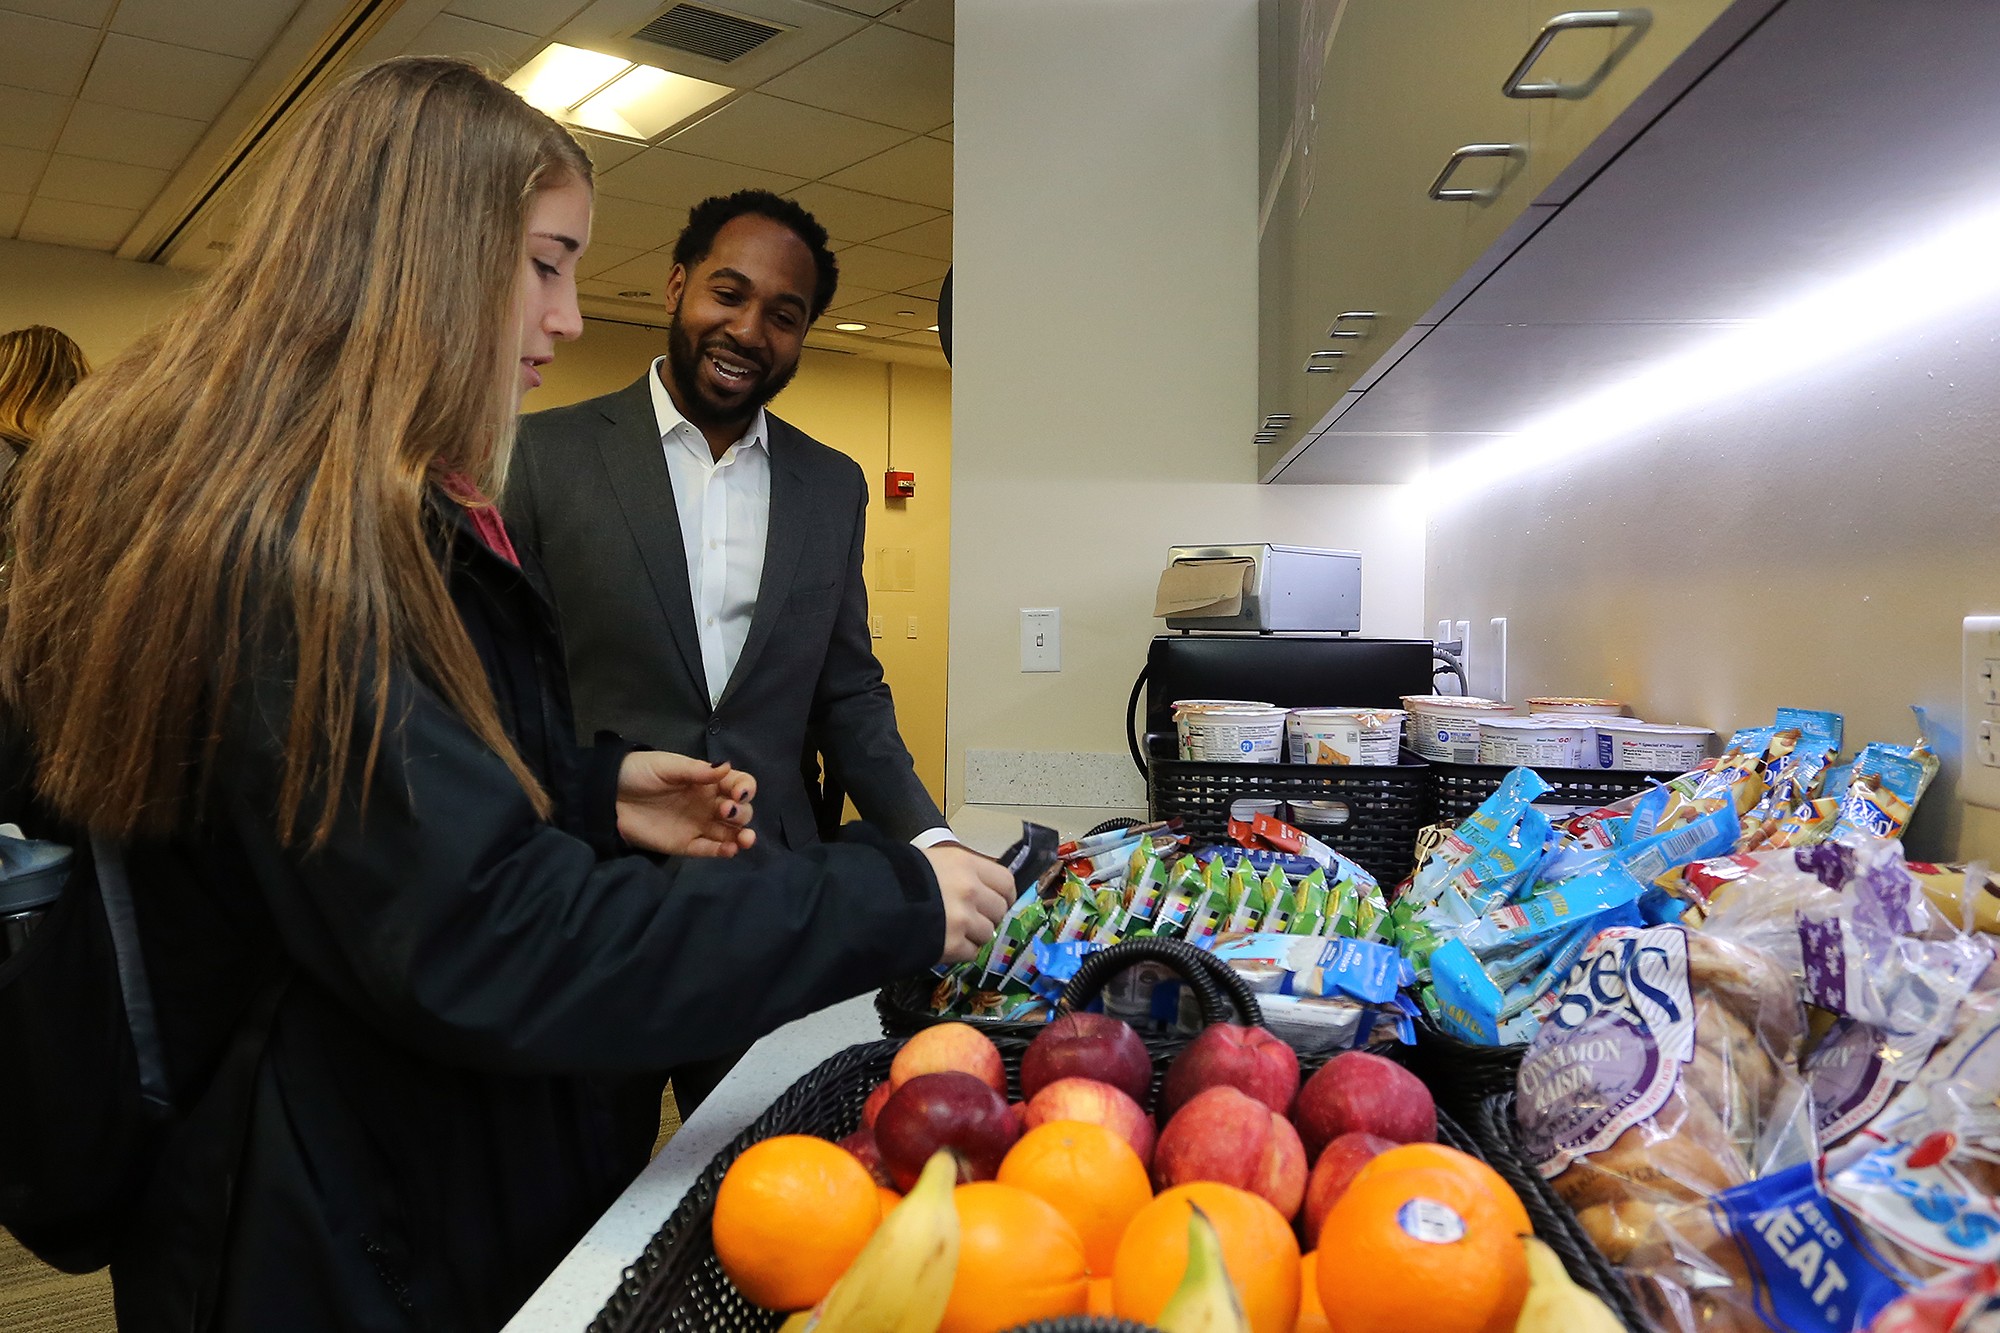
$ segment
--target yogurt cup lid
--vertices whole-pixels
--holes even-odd
[[[1513,705],[1480,697],[1448,695],[1430,695],[1426,696],[1404,696],[1402,700],[1409,711],[1438,711],[1452,709],[1471,711],[1500,712],[1510,713],[1514,711]]]
[[[1497,717],[1481,720],[1481,728],[1490,727],[1500,730],[1540,731],[1572,730],[1577,731],[1593,729],[1597,720],[1546,715]]]
[[[1694,735],[1715,735],[1713,729],[1693,725],[1664,723],[1621,718],[1617,719],[1600,719],[1596,724],[1599,728],[1607,730],[1641,732],[1659,734]]]
[[[1173,702],[1170,707],[1174,712],[1189,711],[1210,711],[1217,710],[1230,711],[1244,709],[1270,709],[1276,706],[1267,702],[1259,701],[1212,699],[1190,699]]]
[[[1571,709],[1592,708],[1600,708],[1622,709],[1626,706],[1623,701],[1601,698],[1558,696],[1528,698],[1526,702],[1532,707],[1545,707]]]

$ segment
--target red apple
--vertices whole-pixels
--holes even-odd
[[[1334,1138],[1318,1156],[1307,1184],[1304,1202],[1304,1237],[1307,1250],[1316,1248],[1324,1219],[1360,1170],[1377,1155],[1399,1145],[1388,1139],[1370,1133],[1347,1133]]]
[[[892,1061],[889,1082],[897,1090],[913,1078],[926,1074],[944,1072],[961,1072],[978,1078],[1004,1098],[1007,1090],[1004,1064],[997,1048],[989,1038],[968,1024],[955,1022],[936,1025],[921,1031],[907,1041]]]
[[[1023,1134],[1029,1127],[1027,1120],[1027,1104],[1023,1102],[1012,1103],[1011,1108],[1020,1124]]]
[[[1159,1111],[1168,1122],[1197,1094],[1214,1086],[1231,1086],[1260,1101],[1282,1116],[1288,1112],[1299,1087],[1298,1055],[1290,1046],[1264,1029],[1220,1023],[1204,1030],[1175,1059],[1164,1080]]]
[[[1430,1092],[1416,1076],[1391,1060],[1362,1051],[1348,1051],[1336,1057],[1314,1074],[1299,1091],[1294,1119],[1310,1158],[1316,1162],[1321,1150],[1335,1138],[1345,1133],[1370,1133],[1397,1143],[1436,1141],[1436,1107]]]
[[[914,1076],[896,1090],[884,1105],[873,1132],[882,1157],[898,1190],[907,1193],[915,1184],[929,1158],[940,1149],[950,1150],[959,1162],[959,1182],[994,1179],[1001,1161],[1021,1134],[1020,1121],[1002,1097],[979,1079],[967,1073],[951,1071]]]
[[[1161,1132],[1155,1154],[1153,1174],[1158,1188],[1165,1189],[1195,1181],[1215,1181],[1260,1195],[1288,1219],[1296,1214],[1305,1195],[1307,1180],[1305,1152],[1295,1129],[1281,1114],[1233,1087],[1216,1086],[1194,1095]]]
[[[872,1130],[882,1106],[894,1090],[894,1086],[886,1079],[872,1090],[864,1103],[861,1114],[861,1128]]]
[[[861,1162],[878,1185],[894,1189],[894,1182],[883,1160],[875,1137],[870,1129],[864,1128],[839,1141],[839,1146],[847,1150]]]
[[[1098,1013],[1076,1012],[1057,1017],[1037,1035],[1022,1059],[1020,1078],[1023,1098],[1031,1099],[1051,1082],[1070,1077],[1091,1078],[1117,1087],[1142,1106],[1149,1100],[1153,1071],[1151,1059],[1138,1034],[1124,1021]]]
[[[1124,1137],[1144,1163],[1151,1163],[1156,1135],[1155,1124],[1138,1103],[1119,1089],[1093,1079],[1067,1078],[1051,1083],[1026,1105],[1025,1127],[1031,1129],[1052,1121],[1071,1120],[1101,1125]]]

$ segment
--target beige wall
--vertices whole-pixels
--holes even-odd
[[[55,326],[76,340],[94,365],[109,359],[172,309],[194,284],[192,275],[161,267],[132,262],[85,250],[0,239],[0,331],[37,323]]]
[[[1421,632],[1423,521],[1403,487],[1261,487],[1254,484],[1257,162],[1256,0],[1130,0],[1112,5],[1067,0],[959,0],[956,10],[955,370],[950,762],[952,806],[965,798],[965,754],[990,750],[1121,756],[1115,763],[1046,763],[1051,804],[1114,804],[1131,799],[1135,777],[1121,740],[1124,703],[1151,634],[1154,583],[1172,543],[1263,540],[1358,549],[1364,554],[1364,630],[1391,637]],[[1048,605],[1062,608],[1062,671],[1020,673],[1018,610]],[[1078,786],[1061,774],[1104,774]]]
[[[946,718],[946,671],[952,478],[951,377],[946,371],[910,364],[892,364],[808,348],[796,379],[771,406],[779,416],[859,462],[869,486],[868,555],[864,566],[872,614],[881,618],[884,633],[874,644],[896,702],[900,727],[923,782],[942,801]],[[541,387],[524,401],[525,411],[541,410],[624,388],[665,350],[665,331],[592,319],[576,343],[560,345]],[[888,466],[892,425],[895,466],[917,474],[918,494],[910,501],[889,504],[883,499],[883,475]],[[909,637],[909,621],[915,617],[918,635]]]
[[[1632,700],[1644,717],[1695,722],[1722,730],[1766,721],[1778,705],[1832,708],[1846,714],[1850,749],[1874,739],[1906,743],[1914,737],[1911,703],[1933,710],[1947,774],[1926,798],[1909,841],[1923,854],[2000,856],[2000,817],[1970,809],[1962,826],[1952,780],[1959,758],[1960,617],[2000,610],[2000,304],[1947,321],[1812,379],[1757,392],[1727,407],[1695,413],[1541,476],[1503,486],[1434,517],[1429,534],[1428,600],[1433,617],[1508,618],[1510,691],[1516,699],[1535,693],[1612,694]]]

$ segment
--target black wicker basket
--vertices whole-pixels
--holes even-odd
[[[1139,939],[1118,944],[1115,957],[1129,960],[1124,967],[1148,961],[1164,962],[1187,975],[1206,1024],[1230,1020],[1227,1006],[1233,1004],[1237,1013],[1250,1013],[1256,1001],[1239,974],[1205,951],[1175,939]],[[936,1014],[931,1001],[939,978],[927,972],[896,981],[878,991],[874,1002],[885,1037],[907,1037],[927,1027],[948,1022],[967,1022],[993,1038],[1007,1036],[1030,1041],[1045,1025],[1044,1021],[1003,1021]],[[1148,1041],[1176,1040],[1171,1034],[1141,1032]],[[1134,953],[1133,945],[1148,945],[1167,953]]]
[[[1192,762],[1154,756],[1148,766],[1149,804],[1154,819],[1179,818],[1184,831],[1200,842],[1227,842],[1231,806],[1244,799],[1279,801],[1288,806],[1304,802],[1320,803],[1321,813],[1346,817],[1338,823],[1320,819],[1300,826],[1367,870],[1386,889],[1398,884],[1413,869],[1416,835],[1433,820],[1427,764],[1415,759],[1390,767]]]
[[[1522,1059],[1527,1049],[1526,1043],[1492,1046],[1475,1045],[1442,1030],[1425,1018],[1416,1019],[1416,1044],[1406,1060],[1423,1079],[1440,1103],[1447,1106],[1460,1118],[1469,1122],[1483,1102],[1495,1094],[1513,1091]]]
[[[1642,1317],[1631,1290],[1592,1243],[1572,1212],[1528,1160],[1514,1112],[1515,1093],[1510,1089],[1486,1098],[1470,1120],[1482,1155],[1516,1191],[1527,1210],[1537,1236],[1551,1246],[1576,1282],[1599,1296],[1629,1330],[1647,1330],[1652,1326]]]
[[[727,1279],[715,1257],[708,1228],[717,1190],[730,1165],[753,1144],[780,1134],[805,1133],[838,1140],[858,1128],[865,1098],[886,1075],[901,1042],[883,1041],[843,1050],[804,1076],[711,1162],[623,1278],[589,1328],[589,1333],[706,1333],[710,1330],[770,1333],[785,1316],[749,1305]],[[1088,1002],[1090,991],[1127,963],[1109,949],[1087,961],[1063,997],[1065,1004]],[[1582,1282],[1572,1232],[1565,1230],[1560,1216],[1539,1216],[1534,1209],[1547,1206],[1522,1192],[1539,1233],[1547,1226],[1549,1241]],[[1438,1141],[1483,1157],[1480,1141],[1440,1105],[1438,1119]],[[1015,1037],[998,1037],[1011,1092],[1018,1094],[1019,1065],[1028,1043]],[[1154,1064],[1154,1098],[1171,1058],[1186,1044],[1184,1039],[1149,1046]],[[1310,1075],[1331,1057],[1301,1057],[1302,1074]],[[1058,1321],[1065,1330],[1085,1333],[1079,1320]],[[1249,1021],[1258,1021],[1253,999]]]
[[[1604,806],[1645,791],[1656,782],[1665,782],[1681,774],[1628,770],[1573,769],[1536,766],[1535,772],[1552,787],[1538,802],[1594,806]],[[1456,824],[1471,816],[1514,766],[1454,764],[1432,761],[1428,769],[1435,822]]]

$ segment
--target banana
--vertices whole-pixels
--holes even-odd
[[[1524,1237],[1531,1286],[1515,1328],[1515,1333],[1619,1333],[1624,1327],[1596,1295],[1576,1285],[1553,1250],[1538,1238]]]
[[[1200,1206],[1191,1204],[1187,1267],[1181,1282],[1155,1322],[1162,1333],[1250,1333],[1247,1317],[1225,1267],[1219,1237]]]
[[[952,1196],[957,1180],[957,1161],[942,1150],[929,1160],[916,1185],[882,1222],[863,1249],[819,1306],[795,1333],[937,1333],[955,1279],[959,1250],[959,1222]]]

